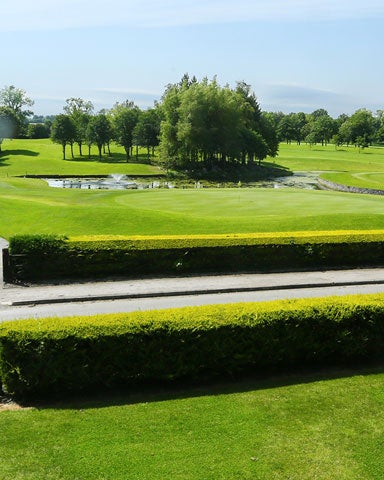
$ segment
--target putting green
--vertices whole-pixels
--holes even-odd
[[[118,191],[76,190],[50,188],[43,181],[26,179],[3,179],[0,186],[0,236],[7,238],[16,233],[54,233],[72,235],[141,235],[182,234],[237,233],[288,231],[369,230],[384,228],[384,199],[378,196],[350,194],[327,191],[288,189],[190,189]]]

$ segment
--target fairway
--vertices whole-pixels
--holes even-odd
[[[376,196],[338,193],[334,192],[291,189],[217,189],[114,191],[101,191],[58,189],[50,188],[43,180],[21,179],[3,179],[0,183],[0,235],[7,238],[16,233],[50,233],[72,235],[120,234],[131,235],[234,233],[315,230],[358,230],[381,229],[384,224],[384,207],[383,198]]]
[[[97,157],[62,160],[60,147],[48,140],[19,140],[5,141],[0,159],[0,236],[8,238],[17,233],[50,233],[70,235],[141,235],[239,233],[286,231],[367,230],[382,229],[384,225],[384,199],[378,196],[351,194],[317,190],[240,188],[171,189],[124,191],[104,191],[77,190],[50,188],[44,180],[17,178],[26,174],[35,175],[107,175],[113,173],[136,175],[159,174],[159,168],[149,164],[127,163],[121,150],[113,148],[111,157],[104,157],[100,162]],[[360,152],[354,147],[344,147],[336,150],[334,146],[315,147],[280,144],[280,156],[266,163],[278,165],[289,171],[316,171],[323,177],[336,182],[372,188],[384,188],[384,148],[370,148]]]

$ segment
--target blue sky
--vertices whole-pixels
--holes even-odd
[[[334,117],[363,107],[373,110],[384,109],[384,64],[382,57],[384,22],[384,0],[378,0],[78,0],[13,0],[2,5],[0,26],[1,60],[0,88],[11,85],[24,89],[35,102],[33,109],[36,114],[60,114],[68,97],[80,97],[93,102],[96,109],[112,107],[116,101],[132,100],[142,108],[153,105],[154,100],[159,100],[167,84],[178,82],[185,72],[200,79],[206,76],[211,79],[216,75],[219,83],[233,86],[242,79],[253,87],[263,110],[289,112],[301,111],[308,112],[324,107]]]

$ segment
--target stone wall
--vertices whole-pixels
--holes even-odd
[[[330,190],[334,190],[339,191],[351,193],[369,194],[378,195],[384,195],[384,190],[364,188],[343,185],[319,178],[318,181],[318,185],[320,189]]]

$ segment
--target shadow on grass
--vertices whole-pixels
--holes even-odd
[[[18,401],[19,405],[24,408],[53,409],[82,409],[101,408],[113,406],[133,405],[139,403],[157,402],[205,396],[215,396],[271,389],[282,387],[339,379],[357,376],[384,373],[384,364],[362,364],[354,366],[338,367],[333,366],[315,369],[311,368],[281,372],[273,371],[263,375],[248,375],[235,378],[223,378],[212,380],[154,383],[137,385],[122,389],[116,389],[108,391],[96,391],[86,394],[75,394],[57,397],[53,397],[31,401]]]
[[[22,149],[19,149],[15,150],[3,150],[0,154],[0,158],[1,158],[6,155],[19,156],[38,156],[39,154],[39,152],[28,150]]]
[[[287,168],[272,161],[264,161],[260,164],[245,165],[237,164],[228,164],[224,166],[216,164],[212,166],[197,165],[193,165],[188,168],[186,173],[180,171],[179,175],[195,181],[203,180],[217,182],[251,182],[265,180],[269,180],[278,177],[291,175],[294,173]]]
[[[6,165],[5,161],[10,159],[10,156],[23,156],[36,157],[40,154],[37,152],[29,150],[17,149],[19,150],[2,150],[0,153],[0,167]]]
[[[150,164],[151,162],[146,154],[139,154],[136,158],[136,155],[132,156],[127,160],[126,155],[121,153],[112,153],[109,155],[104,155],[100,158],[99,156],[94,154],[89,157],[88,154],[83,154],[83,156],[76,156],[73,158],[67,156],[66,161],[69,162],[93,162],[112,164],[128,164],[133,163]]]

